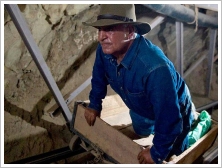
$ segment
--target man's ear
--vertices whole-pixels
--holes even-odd
[[[136,30],[134,26],[132,25],[131,25],[128,27],[129,31],[129,37],[128,35],[129,39],[134,39],[135,37],[135,30]]]

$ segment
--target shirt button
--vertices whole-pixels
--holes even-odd
[[[121,90],[124,90],[122,89],[124,88],[120,87]]]
[[[118,76],[120,76],[120,72],[118,72]]]

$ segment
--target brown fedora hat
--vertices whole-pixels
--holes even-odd
[[[83,22],[83,24],[88,26],[92,26],[96,28],[104,26],[107,26],[121,24],[129,24],[134,25],[137,29],[138,33],[142,35],[148,33],[151,29],[149,23],[143,22],[136,22],[135,8],[134,4],[101,4],[100,12],[98,16],[96,21],[92,23],[89,23]]]

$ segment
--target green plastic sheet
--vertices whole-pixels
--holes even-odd
[[[190,131],[188,135],[189,143],[189,147],[193,145],[196,141],[205,135],[210,129],[212,124],[211,120],[211,116],[210,115],[207,111],[203,110],[198,117],[197,121],[195,125],[191,131]]]

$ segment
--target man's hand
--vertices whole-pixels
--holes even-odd
[[[99,112],[95,110],[90,108],[86,108],[85,111],[84,115],[86,120],[89,125],[89,126],[93,126],[96,120],[97,115],[99,117],[100,117],[100,113]]]
[[[151,146],[147,146],[149,147],[142,149],[142,150],[138,155],[138,159],[140,164],[151,164],[155,163],[152,158],[150,152],[150,150]]]

